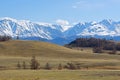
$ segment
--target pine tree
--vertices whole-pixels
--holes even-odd
[[[45,69],[50,70],[51,68],[49,63],[46,63],[45,68]]]
[[[31,60],[31,65],[30,65],[32,70],[33,68],[34,70],[39,68],[39,64],[34,55]]]
[[[19,61],[18,60],[17,67],[19,69],[21,69],[21,65]]]
[[[26,64],[24,60],[23,62],[23,66],[22,64],[24,70],[25,68],[26,70]]]
[[[58,66],[58,70],[62,70],[62,65],[61,62]]]

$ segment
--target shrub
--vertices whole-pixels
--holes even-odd
[[[0,41],[7,41],[11,39],[13,39],[9,36],[3,35],[5,36],[0,36]]]
[[[103,53],[102,48],[100,47],[94,47],[93,50],[94,53]]]
[[[47,70],[51,70],[51,67],[49,63],[46,63],[45,68]]]
[[[68,67],[68,69],[74,70],[77,69],[75,64],[71,63],[67,63]]]

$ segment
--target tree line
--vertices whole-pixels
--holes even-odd
[[[43,69],[48,70],[52,70],[53,68],[49,62],[46,63],[44,67],[41,67],[39,62],[38,61],[35,56],[33,56],[30,62],[30,63],[29,67],[24,60],[21,64],[18,60],[17,66],[16,64],[17,69],[27,69],[36,70]],[[74,70],[81,69],[80,63],[75,63],[69,62],[65,64],[64,65],[60,63],[58,65],[56,69],[60,70],[65,69]]]
[[[98,48],[99,47],[103,49],[104,50],[111,50],[115,49],[120,51],[120,43],[118,43],[112,40],[100,39],[94,38],[90,37],[92,38],[78,38],[70,43],[65,45],[65,46],[70,48],[75,47],[85,47]]]
[[[11,36],[3,35],[5,36],[0,36],[0,41],[7,41],[12,39],[12,37]]]

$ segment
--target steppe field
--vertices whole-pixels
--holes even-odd
[[[120,53],[120,52],[116,52],[119,53],[116,55],[112,55],[104,53],[102,54],[93,53],[91,48],[83,48],[83,50],[75,50],[66,48],[61,46],[56,46],[58,45],[43,42],[31,41],[18,41],[10,40],[12,41],[0,42],[0,80],[119,80],[120,78],[120,55],[117,55]],[[65,66],[67,63],[80,64],[80,69],[74,70],[72,70],[64,68],[62,70],[58,70],[58,64],[62,64],[62,66]],[[40,65],[40,68],[36,70],[31,70],[30,67],[31,60],[32,56],[35,56]],[[27,63],[26,64],[26,69],[20,68],[17,67],[18,62],[22,65],[23,62]],[[47,64],[45,63],[49,63],[51,67],[51,70],[45,70],[44,67]]]

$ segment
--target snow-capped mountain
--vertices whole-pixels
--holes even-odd
[[[120,22],[115,22],[111,20],[104,20],[100,22],[96,22],[82,23],[78,23],[77,25],[73,25],[75,26],[66,31],[67,35],[76,36],[74,35],[81,36],[96,36],[94,35],[103,36],[120,36]]]
[[[18,37],[22,39],[26,38],[25,39],[29,38],[33,39],[34,38],[40,38],[50,40],[59,36],[62,36],[61,30],[62,32],[62,27],[59,25],[55,25],[44,23],[36,23],[28,21],[22,20],[17,20],[9,18],[3,18],[1,19],[0,20],[0,35],[8,35],[13,37],[14,39],[16,36],[20,36]]]
[[[19,39],[34,40],[42,40],[59,44],[64,44],[69,42],[79,37],[84,37],[88,36],[97,37],[108,38],[110,39],[111,37],[116,40],[120,40],[120,22],[116,22],[111,20],[103,20],[99,22],[91,22],[79,23],[75,25],[71,26],[68,25],[66,26],[55,24],[44,23],[38,22],[33,22],[25,20],[18,20],[5,17],[7,18],[1,18],[0,21],[0,35],[8,35],[12,37],[14,38],[12,39],[16,39],[16,37],[19,37]]]

